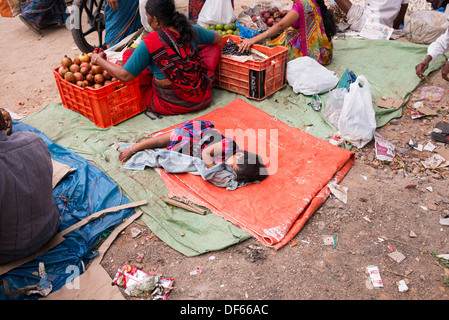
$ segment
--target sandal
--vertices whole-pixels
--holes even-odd
[[[19,13],[19,17],[22,22],[26,25],[27,25],[29,29],[30,29],[39,35],[42,35],[42,33],[41,31],[35,24],[28,20],[20,14]]]
[[[449,123],[443,122],[438,122],[436,125],[434,130],[432,131],[431,136],[434,140],[441,142],[443,142],[449,144]]]

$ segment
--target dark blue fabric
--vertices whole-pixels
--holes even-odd
[[[70,150],[54,143],[40,131],[22,122],[13,121],[13,132],[20,131],[28,131],[37,133],[43,138],[51,153],[52,159],[76,169],[60,182],[53,190],[53,196],[60,212],[60,219],[59,232],[94,213],[112,207],[132,202],[122,194],[117,184],[93,164]],[[56,291],[82,273],[83,267],[82,262],[85,266],[88,261],[96,255],[93,249],[101,234],[119,224],[124,220],[136,212],[133,208],[105,214],[102,219],[96,219],[84,226],[67,234],[66,239],[62,243],[35,259],[1,276],[0,280],[8,281],[10,291],[37,284],[40,279],[37,275],[39,262],[43,262],[54,291]],[[0,300],[21,299],[36,299],[41,296],[32,296],[22,295],[10,297],[5,294],[3,284],[0,288]]]

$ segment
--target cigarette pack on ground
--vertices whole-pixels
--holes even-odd
[[[379,270],[377,266],[368,266],[366,269],[366,271],[369,275],[374,288],[378,288],[383,287],[383,282],[381,278]]]

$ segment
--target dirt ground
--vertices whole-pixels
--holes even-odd
[[[290,244],[277,251],[263,246],[254,238],[220,251],[189,258],[184,256],[157,239],[142,222],[134,223],[119,236],[104,257],[103,266],[112,278],[121,265],[128,263],[149,273],[159,272],[165,278],[175,278],[174,287],[167,300],[411,300],[447,300],[449,296],[448,267],[432,255],[449,253],[449,227],[441,224],[439,219],[449,216],[448,169],[424,169],[421,163],[432,154],[428,151],[410,150],[402,157],[409,147],[409,140],[418,141],[424,145],[431,140],[430,133],[438,121],[448,121],[448,85],[441,77],[441,72],[435,72],[424,85],[434,85],[444,88],[443,101],[427,104],[439,113],[435,116],[411,120],[411,105],[420,99],[420,88],[415,91],[400,117],[377,131],[396,146],[397,162],[385,163],[377,161],[372,142],[361,150],[356,150],[356,163],[340,184],[348,188],[348,204],[332,197],[316,212]],[[79,53],[68,29],[61,27],[47,28],[41,37],[27,29],[18,18],[0,20],[0,29],[2,34],[0,67],[2,78],[0,106],[25,116],[35,112],[49,103],[60,101],[52,70],[64,55],[74,56]],[[384,287],[374,290],[367,281],[366,267],[378,266]],[[388,255],[396,250],[406,258],[398,263]],[[132,238],[130,231],[134,226],[143,232],[138,238]],[[404,279],[409,290],[400,292],[397,283]],[[244,3],[248,5],[253,1],[236,0],[236,11]],[[182,10],[186,10],[188,1],[177,1]],[[203,271],[197,275],[189,275],[198,266]],[[330,237],[337,240],[332,246],[324,241]],[[144,259],[137,258],[143,253]]]

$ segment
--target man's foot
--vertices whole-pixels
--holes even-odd
[[[19,13],[19,17],[22,22],[26,25],[27,25],[29,29],[30,29],[34,32],[39,35],[42,35],[42,33],[41,31],[35,24],[28,20],[20,14]]]

